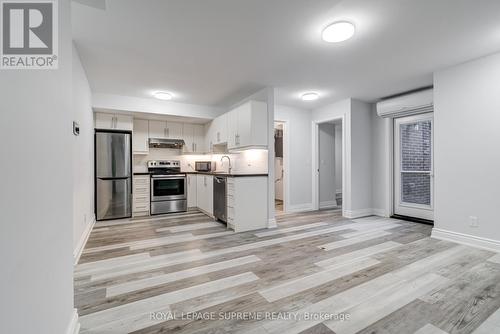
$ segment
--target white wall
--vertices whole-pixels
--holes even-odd
[[[351,111],[351,205],[350,209],[357,215],[372,214],[371,189],[371,122],[371,105],[357,100],[352,100]],[[368,211],[363,213],[364,209]]]
[[[320,208],[330,207],[336,205],[335,198],[336,187],[335,180],[335,125],[332,123],[321,123],[318,128],[319,136],[318,140],[319,146],[319,194]]]
[[[434,89],[435,111],[434,115],[435,135],[435,229],[442,230],[496,240],[496,249],[500,251],[500,233],[498,209],[498,201],[500,197],[500,148],[500,95],[498,91],[500,84],[500,53],[434,73]],[[469,226],[469,216],[477,216],[479,226],[474,228]]]
[[[372,162],[372,207],[375,214],[387,217],[391,215],[392,207],[391,187],[392,185],[391,161],[392,157],[392,133],[391,129],[393,120],[389,118],[382,118],[377,115],[375,103],[373,104],[371,113],[372,135],[371,140]]]
[[[275,121],[285,121],[285,135],[288,137],[289,143],[288,147],[284,146],[284,160],[288,162],[285,172],[285,205],[288,211],[312,210],[312,183],[311,170],[312,166],[311,161],[311,115],[310,111],[290,107],[281,105],[276,105],[275,110]]]
[[[59,1],[59,70],[3,70],[0,75],[0,137],[0,155],[8,158],[8,163],[1,165],[2,184],[0,188],[0,209],[2,216],[0,227],[0,261],[2,265],[0,300],[0,333],[36,333],[45,334],[66,333],[75,313],[73,307],[73,227],[72,140],[72,88],[71,81],[72,63],[70,7],[70,1]]]
[[[73,150],[73,181],[74,185],[73,198],[73,222],[74,226],[73,233],[73,241],[74,257],[76,258],[83,247],[95,217],[94,209],[94,125],[93,114],[91,104],[91,92],[87,77],[78,54],[77,48],[73,44],[73,82],[73,120],[79,123],[80,127],[80,136],[72,136]]]

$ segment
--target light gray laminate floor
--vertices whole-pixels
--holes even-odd
[[[375,217],[347,220],[336,210],[277,216],[278,228],[241,233],[234,233],[198,211],[148,218],[96,223],[75,272],[75,303],[78,310],[82,333],[287,333],[396,333],[441,333],[500,333],[500,257],[495,253],[430,238],[431,226],[397,220]]]

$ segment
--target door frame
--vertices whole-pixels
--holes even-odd
[[[283,156],[284,154],[283,161],[283,213],[287,213],[290,205],[289,186],[289,179],[290,175],[289,170],[290,163],[289,140],[289,129],[288,124],[289,124],[288,120],[275,119],[273,125],[273,131],[275,123],[281,123],[283,126]]]
[[[392,215],[404,216],[419,219],[431,221],[434,220],[435,201],[434,190],[435,190],[434,181],[434,114],[431,112],[419,114],[395,118],[392,119],[392,125],[391,129],[392,134],[391,139],[392,151],[391,158],[391,176],[390,180],[391,184],[391,199]],[[426,210],[431,212],[428,216],[422,217],[416,217],[411,214],[401,214],[396,212],[398,205],[397,200],[400,206],[404,206],[399,201],[401,193],[397,186],[401,184],[399,180],[399,184],[396,179],[398,173],[400,174],[399,168],[395,165],[398,163],[398,153],[395,146],[399,146],[398,140],[399,138],[399,125],[414,122],[422,119],[431,119],[431,170],[430,174],[431,182],[430,186],[431,188],[431,202],[430,206],[419,205],[407,206],[408,210]],[[408,121],[401,121],[406,119]]]
[[[319,124],[331,122],[341,121],[342,131],[342,215],[347,217],[346,206],[347,201],[350,197],[350,190],[346,183],[347,176],[346,174],[348,170],[347,164],[348,162],[346,158],[347,152],[347,144],[346,117],[343,113],[343,115],[326,119],[312,121],[312,177],[313,181],[312,194],[312,210],[319,210],[320,206],[319,199],[319,130]]]

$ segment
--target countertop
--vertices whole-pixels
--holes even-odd
[[[183,171],[180,173],[191,174],[210,175],[215,176],[236,177],[266,177],[269,175],[266,173],[247,173],[243,174],[239,173],[231,173],[231,174],[223,172],[187,172]],[[152,173],[146,172],[134,172],[133,175],[149,175]]]
[[[246,174],[240,173],[235,173],[217,172],[184,172],[182,173],[190,174],[194,174],[209,175],[216,176],[235,177],[266,177],[269,175],[266,173],[244,173]]]

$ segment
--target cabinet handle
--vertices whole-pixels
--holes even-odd
[[[169,135],[169,128],[166,129],[166,134],[167,138],[171,137]]]
[[[167,137],[166,128],[164,128],[164,137]]]
[[[192,150],[194,153],[195,149],[195,143],[192,143]]]
[[[217,132],[217,142],[220,142],[220,132]]]
[[[197,143],[194,143],[194,152],[197,152]]]

